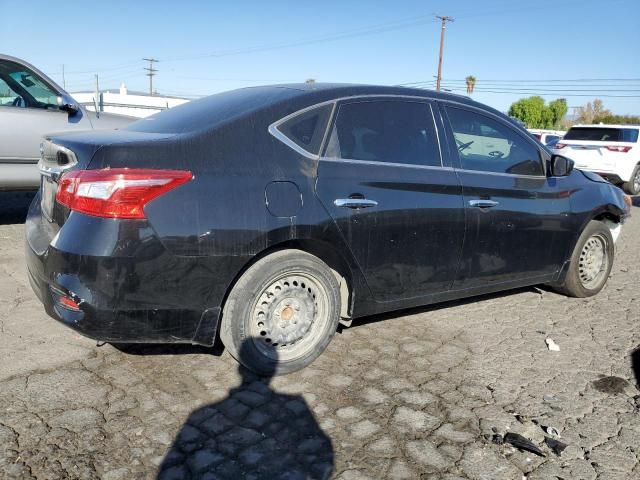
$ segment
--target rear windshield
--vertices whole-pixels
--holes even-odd
[[[632,128],[617,128],[595,127],[573,127],[568,131],[564,137],[565,140],[578,140],[610,142],[612,141],[625,142],[637,142],[638,138],[638,129]]]
[[[267,106],[298,95],[300,91],[295,89],[283,87],[254,87],[235,90],[214,95],[189,102],[132,123],[126,129],[139,132],[156,133],[171,133],[175,134],[193,132],[204,129],[211,128]]]

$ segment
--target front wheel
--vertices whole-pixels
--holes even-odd
[[[565,279],[564,284],[558,288],[563,293],[569,296],[582,298],[595,295],[602,290],[608,279],[614,260],[614,242],[609,228],[600,221],[591,221],[581,234],[575,247]]]
[[[640,164],[635,167],[635,168],[629,181],[624,183],[622,187],[624,191],[628,194],[632,195],[636,195],[640,193]]]
[[[283,250],[272,254],[258,261],[243,274],[233,288],[224,306],[220,336],[232,356],[247,368],[261,375],[269,375],[289,373],[307,366],[325,350],[337,329],[340,309],[340,292],[338,283],[332,271],[319,258],[299,250]]]

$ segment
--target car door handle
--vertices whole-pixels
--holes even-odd
[[[473,207],[484,208],[489,208],[497,206],[499,202],[488,200],[478,199],[480,200],[471,200],[469,201],[469,205]]]
[[[342,199],[338,199],[334,200],[334,205],[338,207],[351,208],[355,209],[364,208],[368,208],[377,206],[378,202],[374,200],[365,199],[357,198],[346,198]]]

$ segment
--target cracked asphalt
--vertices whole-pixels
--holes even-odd
[[[23,259],[23,216],[31,194],[0,194],[0,479],[139,479],[296,478],[491,479],[640,479],[640,244],[640,202],[635,198],[634,217],[623,227],[609,284],[596,298],[572,300],[543,289],[533,288],[359,320],[336,336],[327,350],[311,367],[284,377],[260,379],[243,370],[221,349],[179,346],[102,347],[47,318],[29,286]],[[509,431],[519,434],[540,448],[545,457],[493,442]],[[545,442],[547,436],[567,446],[558,456]],[[559,352],[549,351],[544,341],[550,337],[561,347]]]

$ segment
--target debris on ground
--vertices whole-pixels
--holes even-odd
[[[560,348],[558,344],[556,344],[554,340],[550,338],[546,338],[545,341],[550,351],[556,351],[556,352],[560,351]]]
[[[516,433],[508,432],[502,438],[502,443],[506,443],[510,444],[518,449],[528,451],[537,455],[544,457],[546,456],[533,442],[523,436]]]
[[[558,456],[561,456],[562,452],[566,449],[568,445],[560,441],[550,437],[545,437],[545,442],[548,447]]]
[[[553,437],[560,437],[560,435],[559,430],[552,426],[544,426],[542,427],[545,432]]]

